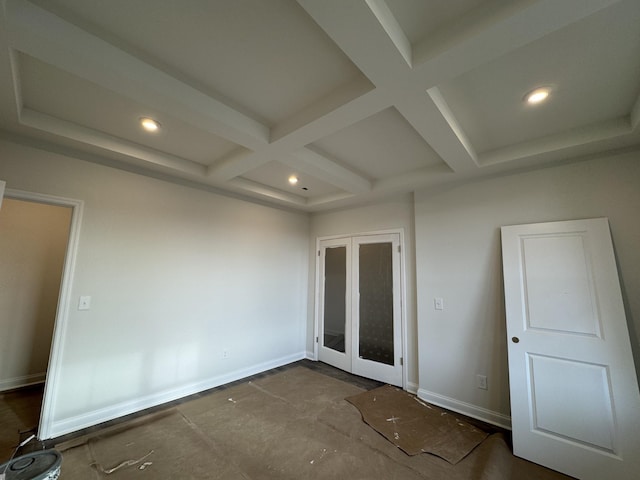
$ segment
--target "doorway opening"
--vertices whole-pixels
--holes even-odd
[[[406,349],[404,305],[402,230],[396,230],[346,236],[321,238],[317,240],[316,325],[315,359],[354,374],[402,387],[406,385],[403,353]]]
[[[82,202],[56,197],[12,190],[6,190],[0,209],[0,286],[0,329],[0,410],[5,431],[2,437],[10,443],[9,448],[15,447],[17,437],[35,435],[41,439],[47,439],[51,421],[52,397],[61,349],[62,332],[68,310],[70,286],[80,221]],[[7,455],[4,443],[0,455]]]

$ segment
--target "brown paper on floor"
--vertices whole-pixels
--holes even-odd
[[[63,465],[61,471],[61,479],[82,478],[110,478],[116,480],[126,480],[140,478],[143,474],[155,480],[227,478],[235,480],[245,478],[240,471],[218,452],[215,446],[175,408],[148,415],[78,439],[56,445],[63,455]],[[89,461],[83,470],[79,470],[77,455]],[[67,463],[71,463],[76,472],[70,472]],[[77,472],[81,472],[85,476],[81,478]]]
[[[466,456],[487,437],[487,433],[457,418],[451,413],[422,401],[413,395],[393,386],[388,385],[347,398],[345,399],[359,409],[364,421],[395,445],[409,455],[414,455],[425,452],[439,456],[452,464],[456,464]]]

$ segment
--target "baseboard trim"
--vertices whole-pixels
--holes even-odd
[[[418,397],[423,400],[430,403],[484,422],[509,430],[511,430],[511,417],[506,415],[448,397],[422,389],[418,389]]]
[[[419,389],[417,384],[412,382],[408,382],[406,386],[406,391],[412,394],[417,395]]]
[[[45,382],[46,376],[46,371],[41,373],[33,374],[5,379],[0,381],[0,392],[33,385]]]
[[[306,357],[307,352],[300,352],[295,354],[254,365],[250,367],[240,369],[178,388],[145,396],[75,416],[53,421],[48,439],[58,437],[114,419],[160,405],[213,388],[298,361]]]

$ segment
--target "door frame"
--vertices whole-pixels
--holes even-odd
[[[317,237],[315,244],[315,293],[313,353],[313,360],[318,361],[319,352],[320,316],[322,312],[322,297],[320,262],[320,242],[328,240],[349,239],[356,237],[363,237],[375,235],[394,234],[399,234],[400,256],[399,264],[400,272],[400,310],[402,373],[402,388],[406,391],[408,384],[408,361],[406,357],[408,351],[407,328],[406,287],[406,270],[405,235],[403,227],[395,229],[391,229],[349,233]]]
[[[63,267],[49,358],[46,375],[43,400],[37,434],[38,439],[48,439],[52,430],[54,412],[61,371],[61,363],[72,300],[71,295],[84,205],[84,201],[73,199],[6,188],[3,197],[19,200],[58,206],[68,207],[72,209],[67,246]]]

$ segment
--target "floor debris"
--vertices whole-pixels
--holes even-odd
[[[152,450],[144,456],[139,459],[135,460],[127,460],[122,462],[116,466],[110,469],[104,469],[100,464],[96,463],[90,465],[100,472],[109,475],[123,468],[135,465],[141,462],[147,458],[155,452]],[[144,467],[153,464],[150,462],[145,462]],[[141,470],[144,468],[140,468]]]

